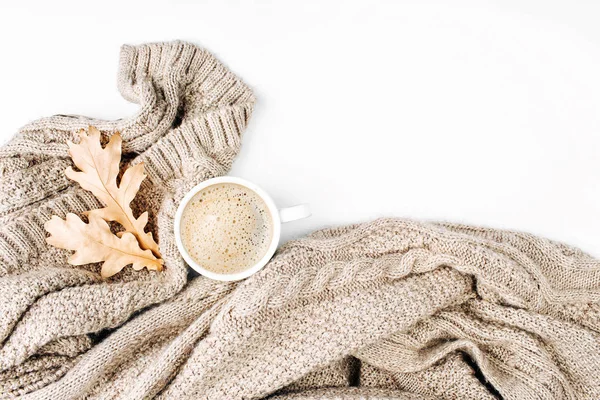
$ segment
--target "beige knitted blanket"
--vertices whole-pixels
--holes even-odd
[[[199,277],[188,279],[186,266],[177,251],[173,236],[173,217],[179,200],[193,186],[204,179],[226,173],[239,149],[241,134],[248,122],[255,101],[249,88],[206,51],[181,42],[122,47],[118,87],[125,98],[141,104],[138,115],[114,122],[62,115],[38,120],[23,128],[0,152],[0,398],[63,399],[81,398],[118,399],[367,399],[600,399],[600,262],[574,248],[527,234],[446,224],[387,219],[319,232],[284,245],[266,268],[242,283],[222,283]],[[97,126],[105,136],[121,131],[128,163],[145,162],[148,175],[134,204],[138,210],[150,210],[153,231],[167,266],[161,273],[127,269],[107,281],[101,279],[97,265],[76,267],[67,264],[65,252],[46,245],[43,223],[53,216],[99,207],[97,200],[62,173],[70,163],[65,142],[87,125]]]

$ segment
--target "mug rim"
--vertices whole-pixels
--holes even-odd
[[[241,178],[230,176],[222,176],[208,179],[193,187],[181,200],[175,215],[174,224],[174,232],[177,246],[180,253],[188,265],[195,271],[208,278],[220,281],[235,281],[244,279],[252,275],[262,269],[272,257],[276,251],[278,246],[281,232],[281,223],[278,210],[272,198],[261,188],[257,185],[251,182]],[[189,202],[197,193],[206,188],[220,183],[228,183],[237,184],[255,192],[266,204],[272,220],[272,233],[271,242],[264,256],[256,263],[250,267],[242,271],[234,273],[218,273],[209,270],[201,266],[191,257],[183,244],[180,231],[183,212]]]

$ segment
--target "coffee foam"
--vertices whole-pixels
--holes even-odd
[[[194,261],[206,269],[218,273],[235,273],[245,270],[259,262],[268,250],[273,236],[273,221],[267,206],[261,197],[253,191],[243,186],[230,183],[223,183],[210,186],[197,193],[187,204],[182,214],[181,225],[181,236],[183,244],[187,251]]]

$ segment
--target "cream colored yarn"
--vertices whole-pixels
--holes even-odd
[[[57,127],[26,130],[2,150],[2,165],[7,174],[3,186],[14,191],[3,199],[2,249],[2,274],[0,279],[2,346],[0,350],[0,393],[7,397],[23,394],[25,399],[243,399],[268,398],[282,400],[315,399],[600,399],[600,262],[574,248],[528,234],[455,225],[388,219],[321,231],[283,246],[267,267],[241,283],[225,283],[197,277],[186,282],[185,268],[171,240],[172,218],[177,201],[194,182],[225,171],[239,144],[239,135],[249,116],[253,98],[246,87],[222,69],[239,96],[232,96],[224,106],[182,108],[181,125],[174,118],[160,137],[132,150],[156,170],[145,190],[168,269],[164,275],[129,271],[104,284],[97,278],[97,269],[86,270],[64,265],[64,254],[43,245],[44,232],[19,232],[22,221],[42,221],[48,212],[77,210],[83,203],[60,203],[55,197],[83,195],[73,184],[59,181],[29,204],[9,205],[23,201],[16,176],[38,191],[44,184],[30,169],[50,174],[48,164],[66,160],[66,149],[60,146],[79,126],[60,137]],[[122,62],[126,75],[159,53],[160,71],[171,70],[185,52],[208,55],[192,46],[178,43],[125,48]],[[147,78],[157,93],[163,82],[179,82],[171,87],[180,89],[180,106],[190,98],[204,99],[220,81],[201,91],[188,74],[204,69],[200,68],[180,68],[167,79]],[[235,121],[225,143],[211,130],[210,140],[195,128],[226,127],[226,121]],[[216,112],[223,124],[191,122],[185,118],[209,119]],[[121,85],[137,85],[140,73],[134,79],[121,78]],[[38,152],[26,159],[35,139],[39,142]],[[171,143],[178,138],[170,154],[163,143]],[[175,160],[171,157],[182,152],[190,156]],[[117,130],[95,121],[106,132]],[[118,326],[112,331],[97,336],[102,329]],[[197,139],[197,148],[186,147]]]
[[[43,386],[63,375],[73,364],[76,357],[90,348],[94,340],[90,335],[122,324],[136,311],[169,298],[181,290],[187,279],[187,269],[177,251],[173,234],[173,217],[177,202],[193,186],[203,180],[226,173],[240,147],[240,135],[246,126],[252,111],[254,100],[251,90],[209,53],[190,44],[176,42],[122,47],[118,82],[120,91],[126,99],[140,104],[140,112],[132,118],[114,121],[102,121],[84,117],[59,115],[38,120],[24,127],[0,152],[0,395],[20,394]],[[68,212],[80,213],[100,205],[94,197],[66,178],[64,171],[71,163],[68,156],[66,141],[75,139],[75,132],[92,124],[107,135],[120,131],[124,141],[124,153],[130,163],[144,162],[147,176],[133,206],[141,210],[149,210],[154,224],[151,228],[158,239],[166,266],[164,273],[135,272],[128,268],[116,278],[106,282],[101,279],[97,267],[76,267],[66,264],[66,253],[46,245],[43,224],[54,214],[62,217]]]

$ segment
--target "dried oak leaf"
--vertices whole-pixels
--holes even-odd
[[[75,171],[69,166],[65,172],[67,177],[78,182],[85,189],[93,193],[99,200],[105,204],[104,208],[92,210],[86,213],[91,216],[95,215],[107,221],[115,221],[122,225],[126,231],[132,233],[137,239],[141,247],[152,251],[156,257],[161,257],[158,246],[154,240],[152,234],[144,231],[148,218],[148,212],[144,212],[136,219],[133,214],[130,204],[139,190],[140,185],[145,177],[143,162],[127,169],[123,175],[118,186],[117,181],[121,156],[121,149],[122,139],[118,133],[112,135],[107,145],[102,149],[100,141],[100,132],[95,127],[89,126],[89,135],[84,131],[79,133],[81,139],[79,144],[68,142],[70,156],[80,171]]]
[[[131,264],[136,271],[146,267],[150,270],[162,270],[163,260],[156,258],[151,251],[141,249],[133,234],[126,232],[119,238],[112,233],[107,222],[95,215],[90,215],[88,224],[84,223],[76,214],[69,213],[64,220],[55,215],[43,226],[52,235],[46,239],[47,243],[56,247],[76,251],[69,257],[68,262],[73,265],[81,265],[98,262],[103,262],[101,273],[102,277],[107,278],[119,272],[127,265]]]

